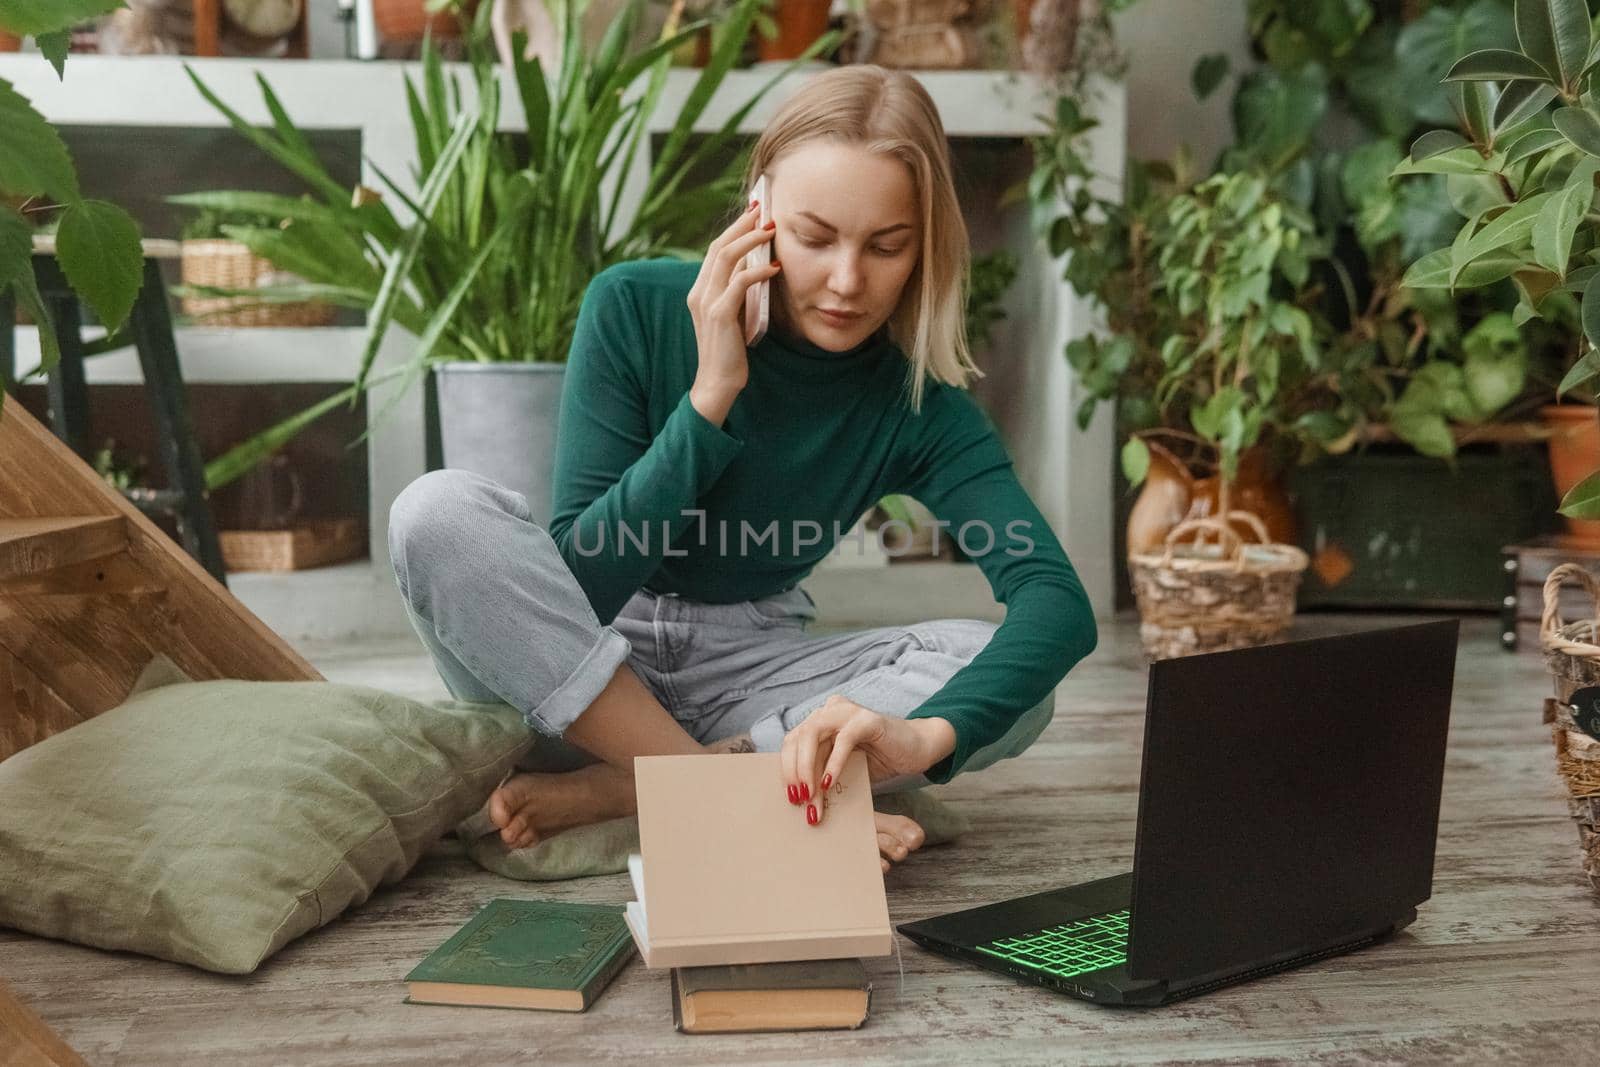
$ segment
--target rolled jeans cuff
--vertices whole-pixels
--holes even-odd
[[[562,737],[570,727],[593,703],[631,654],[632,648],[627,639],[613,627],[608,625],[600,629],[599,640],[568,677],[535,708],[525,712],[525,719],[530,727],[547,736]]]

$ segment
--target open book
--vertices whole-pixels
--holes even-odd
[[[806,824],[802,809],[787,803],[776,753],[638,757],[634,762],[641,852],[628,858],[636,899],[625,907],[625,918],[647,968],[774,962],[887,955],[892,951],[892,934],[876,839],[871,790],[864,756],[854,752],[830,792],[827,816],[817,827]]]

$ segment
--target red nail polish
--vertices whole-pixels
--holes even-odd
[[[817,825],[819,818],[815,804],[808,804],[806,814],[808,824],[813,825]]]
[[[801,801],[809,801],[811,798],[809,787],[807,783],[803,782],[799,786]]]
[[[775,220],[769,222],[765,225],[764,229],[771,231],[771,230],[775,230],[776,226]]]
[[[829,789],[833,779],[831,773],[827,773],[824,777],[821,783],[821,788],[824,793]]]
[[[771,268],[772,266],[775,270],[781,268],[781,265],[779,261],[775,259],[770,261]]]
[[[787,785],[787,794],[789,803],[796,805],[800,803],[799,790],[794,784]]]

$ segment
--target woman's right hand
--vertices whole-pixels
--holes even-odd
[[[710,244],[697,278],[686,299],[694,324],[699,361],[693,392],[728,407],[748,382],[749,369],[744,326],[745,293],[753,284],[775,277],[781,266],[775,261],[764,267],[742,267],[745,256],[762,243],[773,239],[776,228],[758,229],[759,207],[753,205]]]

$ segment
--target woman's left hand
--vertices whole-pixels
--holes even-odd
[[[860,750],[866,758],[870,782],[875,782],[924,771],[955,749],[954,728],[942,718],[907,719],[877,712],[835,694],[786,735],[780,750],[780,771],[789,801],[802,809],[808,824],[819,825],[825,812],[825,796],[853,751]]]

